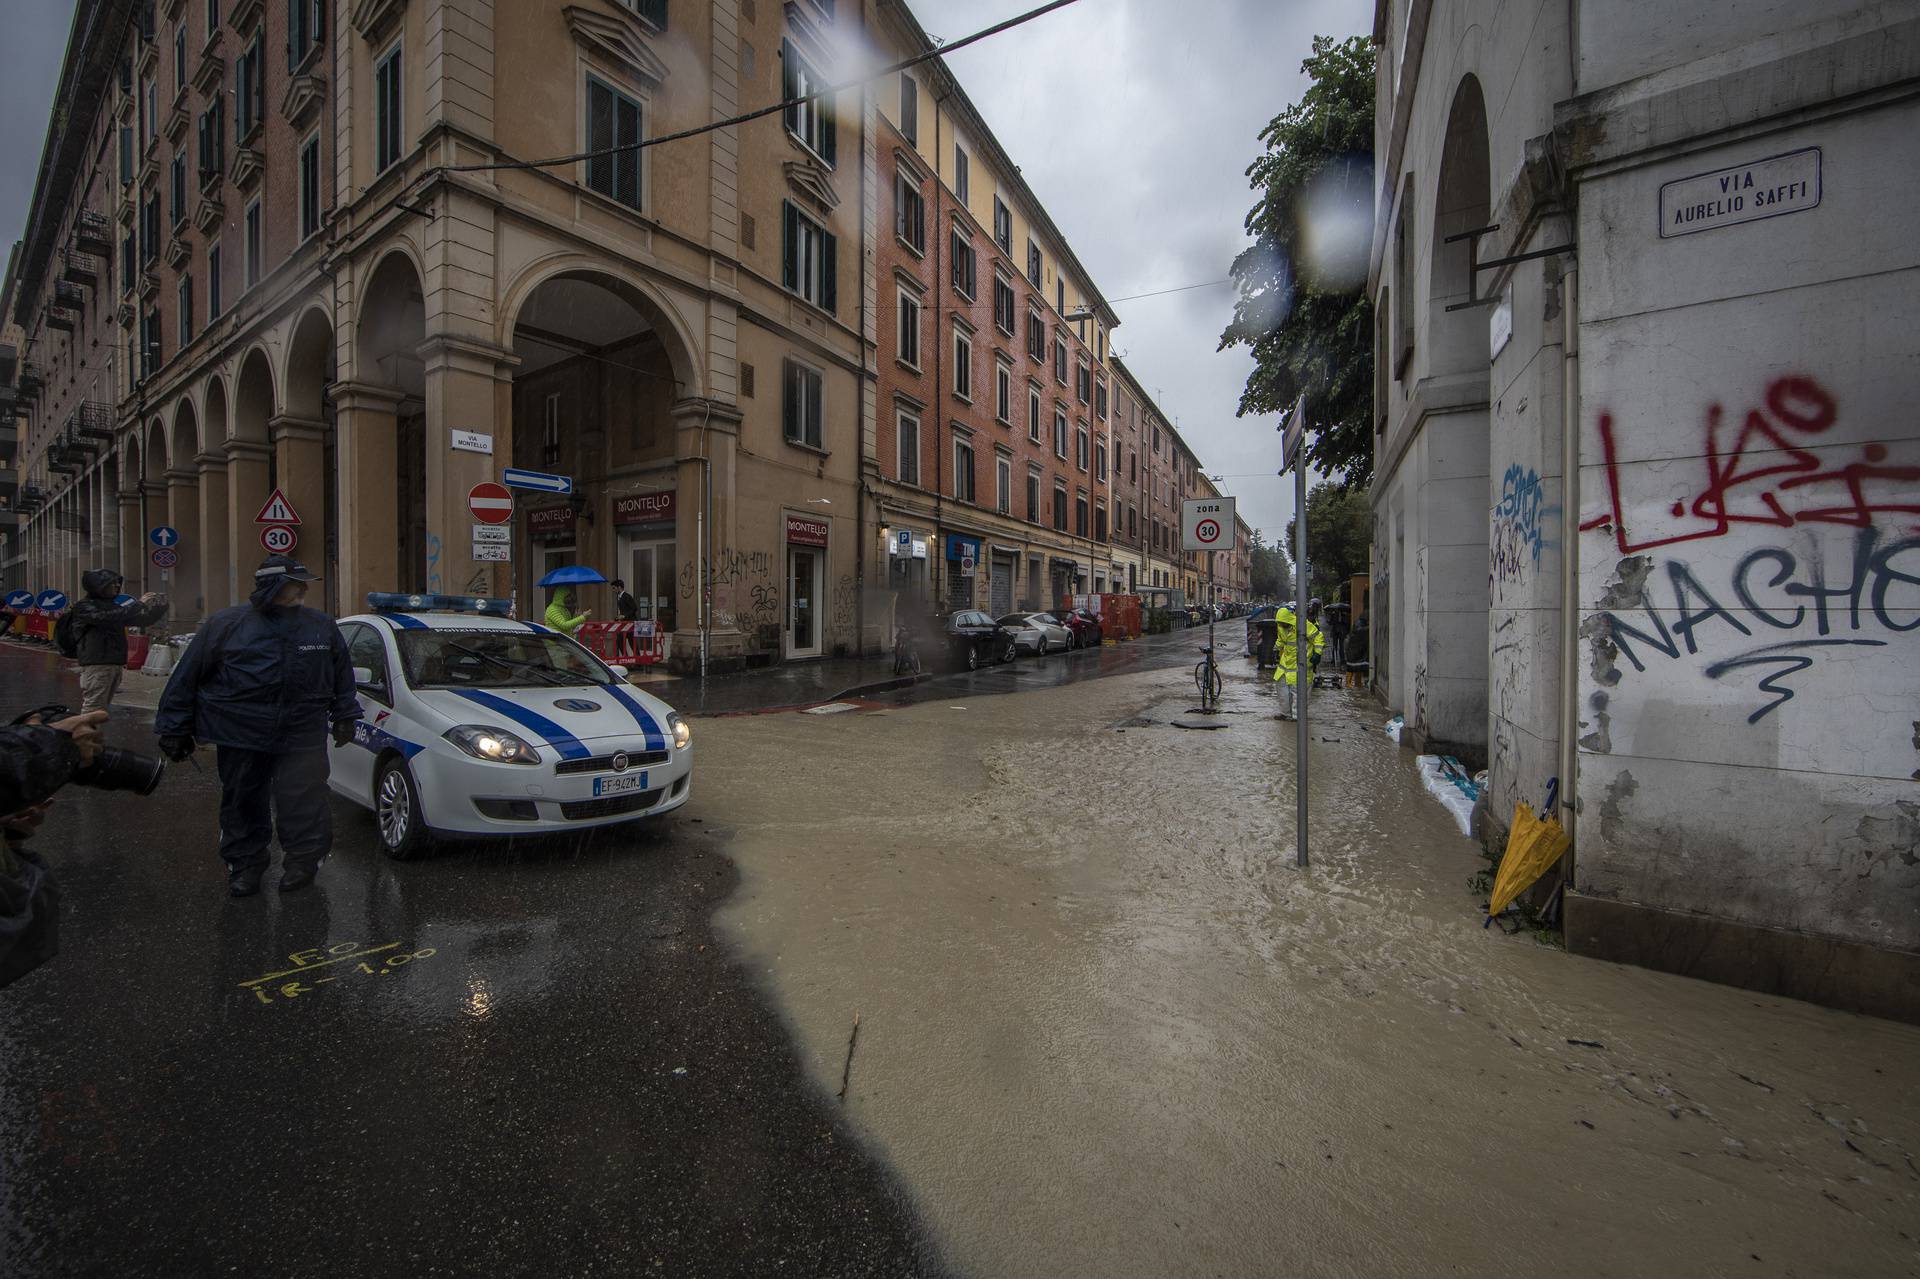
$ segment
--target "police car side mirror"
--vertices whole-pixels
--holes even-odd
[[[613,675],[619,679],[624,680],[628,677],[629,672],[627,667],[623,665],[609,665],[608,669]]]
[[[357,666],[352,668],[353,679],[356,685],[364,686],[374,683],[374,673],[371,668]]]

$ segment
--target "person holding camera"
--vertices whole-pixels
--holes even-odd
[[[108,717],[102,710],[47,723],[19,724],[0,728],[0,878],[0,987],[6,986],[53,957],[57,947],[59,893],[46,862],[22,846],[44,822],[53,794],[94,763],[102,747],[99,725]]]
[[[162,753],[174,761],[186,760],[200,741],[215,745],[222,788],[219,853],[228,865],[230,895],[243,898],[257,893],[269,860],[268,845],[276,830],[283,853],[282,893],[311,885],[331,845],[328,744],[348,745],[361,712],[345,641],[331,616],[303,606],[308,584],[319,579],[291,557],[272,554],[257,569],[249,603],[221,610],[205,623],[175,669],[163,693],[155,723]]]
[[[151,592],[124,606],[116,602],[125,578],[111,569],[92,569],[81,576],[84,598],[59,622],[54,639],[61,652],[78,663],[83,712],[108,710],[122,680],[128,655],[127,628],[147,626],[165,616],[167,606],[165,597]]]

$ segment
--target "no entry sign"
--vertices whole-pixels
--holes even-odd
[[[503,524],[511,519],[515,507],[511,491],[499,483],[483,482],[470,489],[469,506],[475,519],[484,524]]]
[[[261,529],[260,540],[262,547],[271,554],[285,554],[293,550],[297,543],[297,534],[293,528],[282,525],[272,525]]]

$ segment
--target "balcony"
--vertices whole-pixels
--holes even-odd
[[[98,266],[96,258],[87,254],[69,251],[62,254],[62,265],[61,282],[77,286],[96,287],[98,282]]]
[[[113,406],[106,402],[90,401],[83,403],[75,409],[68,421],[68,433],[83,442],[96,440],[110,443],[114,437]]]
[[[21,369],[16,386],[21,397],[25,399],[36,399],[44,388],[44,380],[37,366],[30,364],[24,364]]]
[[[45,454],[46,464],[50,470],[65,473],[72,473],[80,470],[86,460],[76,451],[70,449],[63,444],[56,444],[48,447]]]
[[[49,305],[45,314],[45,324],[47,328],[60,330],[70,334],[76,332],[79,322],[79,317],[77,313],[57,305]]]
[[[77,252],[98,257],[110,256],[112,250],[112,235],[110,223],[106,215],[89,209],[82,209],[76,216],[73,232],[74,248]]]
[[[52,306],[78,309],[84,307],[87,295],[80,285],[66,279],[55,280],[53,291]]]
[[[18,351],[12,344],[0,343],[0,388],[10,390],[15,375],[18,370]]]

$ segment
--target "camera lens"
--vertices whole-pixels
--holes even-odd
[[[121,748],[103,747],[92,765],[74,775],[74,781],[94,789],[109,791],[127,790],[141,796],[149,796],[157,789],[165,770],[165,760]]]

